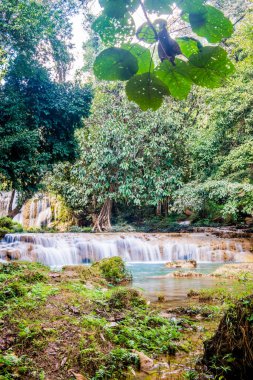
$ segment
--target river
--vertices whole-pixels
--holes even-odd
[[[89,264],[97,260],[109,257],[118,256],[122,257],[133,275],[133,286],[143,290],[149,298],[156,299],[161,294],[168,300],[175,303],[186,298],[187,292],[192,289],[208,288],[218,281],[211,278],[175,278],[167,275],[175,270],[165,267],[165,262],[176,260],[196,260],[198,264],[196,271],[209,274],[223,263],[234,262],[253,262],[253,255],[250,250],[251,245],[249,240],[240,238],[235,239],[219,238],[211,234],[199,233],[184,233],[180,234],[158,233],[147,234],[143,233],[129,233],[85,234],[65,233],[59,234],[40,233],[32,234],[25,233],[21,234],[7,234],[0,244],[0,260],[20,260],[37,261],[49,266],[58,268],[67,265]]]

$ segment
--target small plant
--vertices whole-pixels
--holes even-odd
[[[103,276],[107,281],[113,285],[117,285],[122,283],[131,281],[131,275],[126,269],[124,261],[119,257],[113,257],[107,259],[107,258],[102,260],[97,263],[93,264],[93,267],[98,267]]]
[[[132,367],[139,368],[139,358],[138,354],[137,354],[125,349],[119,348],[113,350],[106,356],[105,360],[105,364],[99,368],[92,380],[96,380],[113,379],[122,380],[126,378],[126,371],[130,368],[128,367]]]

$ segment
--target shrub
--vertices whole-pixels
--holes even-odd
[[[105,360],[105,364],[99,368],[92,380],[116,379],[118,380],[125,379],[127,375],[123,372],[131,366],[138,368],[139,366],[139,358],[138,354],[137,354],[125,349],[119,348],[113,350],[107,355]]]
[[[93,264],[93,267],[97,266],[99,269],[102,275],[107,281],[113,285],[117,285],[122,283],[131,281],[131,276],[129,272],[128,272],[126,268],[123,260],[119,257],[114,257],[110,258],[107,258]]]
[[[4,235],[8,233],[21,232],[23,231],[23,227],[18,223],[12,220],[11,218],[7,217],[3,217],[1,218],[0,219],[0,238],[4,237]]]

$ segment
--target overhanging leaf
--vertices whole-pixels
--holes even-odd
[[[184,55],[188,58],[193,54],[195,54],[199,52],[202,47],[202,44],[197,40],[193,38],[189,37],[179,37],[181,38],[176,38],[177,43],[178,43],[182,53]]]
[[[119,19],[125,16],[126,13],[134,11],[138,8],[139,4],[138,0],[99,0],[100,5],[104,8],[104,14],[109,17]]]
[[[153,74],[145,73],[140,75],[136,75],[127,82],[126,88],[126,92],[129,100],[131,100],[137,103],[143,111],[150,109],[156,110],[162,105],[163,97],[170,94],[166,86]]]
[[[189,59],[190,66],[189,73],[194,83],[201,86],[211,88],[219,87],[222,83],[225,78],[230,75],[234,72],[234,65],[229,59],[225,50],[220,47],[207,46],[202,49],[202,51],[197,54],[192,55]]]
[[[143,74],[143,73],[151,71],[152,72],[154,68],[154,64],[153,60],[151,56],[150,50],[138,44],[125,44],[121,46],[124,49],[130,51],[133,56],[135,56],[138,62],[138,66],[139,68],[137,74]]]
[[[93,69],[94,69],[94,73],[97,78],[101,80],[127,80],[137,73],[138,69],[138,64],[137,60],[130,52],[123,49],[117,48],[108,48],[98,55],[95,61]]]
[[[182,9],[184,13],[190,13],[197,12],[201,11],[206,1],[207,0],[177,0],[176,3],[180,9]]]
[[[172,5],[174,1],[170,0],[145,0],[144,3],[144,5],[147,11],[151,13],[162,14],[167,14],[172,12],[171,5]]]
[[[156,42],[157,41],[157,37],[155,32],[151,26],[146,22],[147,23],[142,24],[138,29],[136,35],[138,39],[145,42],[149,44],[152,44]]]
[[[133,18],[127,13],[124,18],[116,19],[112,19],[103,14],[99,17],[98,17],[92,25],[92,29],[99,35],[104,44],[108,45],[112,45],[118,42],[122,43],[127,41],[131,39],[135,32],[135,26]]]
[[[208,5],[203,8],[204,9],[197,13],[189,13],[189,20],[193,31],[201,37],[205,37],[208,41],[212,43],[216,43],[220,42],[223,38],[227,38],[231,36],[233,32],[233,26],[230,20],[224,16],[222,12],[217,9],[213,7]]]
[[[161,63],[155,71],[155,75],[164,83],[173,97],[180,100],[185,99],[188,95],[191,89],[192,81],[189,75],[189,64],[179,59],[176,59],[174,66],[170,61],[166,60]]]

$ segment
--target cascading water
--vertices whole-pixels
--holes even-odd
[[[16,259],[33,261],[37,261],[50,266],[73,265],[92,262],[105,258],[116,256],[121,256],[126,262],[139,262],[150,263],[193,259],[199,262],[218,262],[241,261],[246,254],[251,255],[240,241],[225,239],[211,238],[206,236],[186,234],[181,237],[159,234],[154,235],[142,234],[105,234],[103,235],[83,234],[8,234],[0,244],[0,258],[3,260],[11,260]]]
[[[3,217],[8,215],[9,210],[13,210],[16,206],[17,204],[17,193],[15,192],[13,197],[12,191],[6,192],[8,191],[3,191],[1,192],[0,193],[0,217]]]
[[[48,196],[47,194],[38,194],[30,200],[25,203],[18,214],[12,219],[27,228],[39,228],[49,226],[53,218],[56,220],[57,218],[58,203],[55,197]],[[9,192],[0,192],[0,217],[8,216],[9,212],[15,209],[17,205],[17,199],[18,195],[16,191],[14,193],[11,191]],[[52,208],[53,208],[54,214],[52,216]],[[52,198],[53,198],[53,206],[55,207],[52,207]]]
[[[47,196],[43,195],[38,195],[40,196],[35,197],[26,203],[21,209],[19,214],[15,216],[14,220],[18,222],[24,226],[28,228],[39,228],[48,226],[52,221],[51,198]]]

